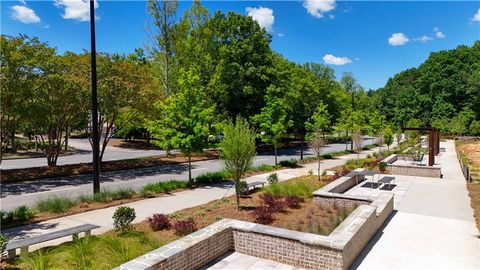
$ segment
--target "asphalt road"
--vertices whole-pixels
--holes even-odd
[[[123,148],[117,147],[107,146],[103,157],[103,161],[107,161],[129,159],[161,155],[165,155],[167,151],[161,150],[140,150]],[[57,165],[75,164],[92,162],[92,153],[91,146],[88,139],[69,139],[69,145],[79,151],[79,153],[73,155],[61,156],[58,158]],[[0,166],[3,170],[10,169],[16,169],[47,166],[47,162],[46,158],[29,158],[25,159],[17,159],[3,160]]]
[[[61,177],[35,180],[26,182],[16,183],[2,184],[1,189],[0,210],[10,210],[20,205],[34,206],[38,200],[49,198],[53,196],[63,196],[71,198],[76,198],[82,195],[92,195],[92,177],[89,173],[85,175]],[[166,166],[143,168],[132,170],[125,170],[101,173],[101,188],[107,190],[115,190],[123,188],[130,188],[136,190],[140,190],[146,184],[155,182],[173,180],[173,179],[186,181],[188,178],[188,164],[176,164]],[[207,160],[192,163],[192,177],[195,177],[203,173],[217,171],[222,169],[222,165],[220,160]],[[301,147],[294,149],[280,149],[278,152],[278,161],[292,159],[292,158],[299,159]],[[267,152],[256,155],[253,165],[270,164],[274,164],[274,156],[272,152]],[[326,153],[341,151],[345,149],[345,144],[329,144],[323,152]],[[313,153],[309,149],[304,148],[304,157],[313,156]],[[365,139],[365,144],[370,144],[373,139]]]

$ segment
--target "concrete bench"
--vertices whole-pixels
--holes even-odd
[[[261,186],[263,189],[265,182],[257,181],[249,183],[247,185],[247,193],[251,192],[250,191],[250,188],[253,188],[251,189],[252,191],[256,188]]]
[[[78,239],[78,234],[84,232],[86,237],[90,236],[92,230],[101,227],[96,225],[90,224],[81,225],[53,232],[40,235],[17,240],[13,240],[9,242],[6,247],[8,258],[12,258],[15,257],[17,249],[20,249],[20,254],[24,254],[28,253],[29,246],[68,236],[72,235],[73,240]]]

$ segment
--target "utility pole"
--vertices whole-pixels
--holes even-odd
[[[96,59],[95,30],[95,0],[89,0],[90,8],[90,21],[91,43],[91,84],[92,98],[91,102],[92,108],[92,133],[93,167],[93,188],[94,194],[100,192],[100,181],[99,177],[100,175],[99,152],[99,139],[98,116],[97,91],[97,82]]]

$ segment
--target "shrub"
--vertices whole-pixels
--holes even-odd
[[[254,167],[250,168],[249,171],[270,171],[275,169],[279,167],[277,166],[275,166],[267,164],[261,164],[261,165]]]
[[[270,174],[267,178],[267,180],[270,185],[278,183],[279,179],[278,180],[278,175],[277,173],[274,173]]]
[[[270,208],[271,208],[273,212],[278,212],[283,211],[284,207],[285,206],[283,201],[282,201],[280,196],[276,196],[271,194],[272,193],[264,193],[260,195],[260,198],[263,202],[266,205]]]
[[[290,208],[299,208],[300,206],[300,202],[302,202],[304,201],[303,198],[302,198],[295,196],[286,196],[285,199],[285,205]]]
[[[308,175],[311,176],[313,175],[313,170],[311,169],[308,171]]]
[[[222,220],[223,218],[223,216],[217,215],[216,217],[215,215],[215,220],[218,221]]]
[[[333,159],[333,157],[332,153],[329,153],[321,155],[322,159]]]
[[[266,187],[266,192],[272,194],[276,196],[288,196],[288,195],[300,197],[304,198],[308,198],[312,197],[312,192],[317,189],[316,188],[316,187],[308,185],[302,182],[299,182],[295,183],[285,183],[277,184]]]
[[[164,214],[154,214],[152,217],[148,218],[148,221],[153,231],[157,231],[161,230],[168,229],[171,227],[170,220],[168,216]]]
[[[199,183],[209,183],[216,182],[224,180],[227,180],[230,176],[230,174],[226,171],[219,171],[217,172],[208,172],[200,175],[195,178],[195,181]]]
[[[22,206],[19,206],[13,210],[13,218],[15,221],[22,222],[26,221],[32,218],[33,218],[34,214],[33,210],[29,208],[29,207],[25,205],[20,205]]]
[[[298,160],[294,159],[289,159],[291,160],[284,160],[279,162],[280,165],[286,167],[297,167],[298,165]]]
[[[6,246],[8,242],[9,241],[7,237],[2,234],[0,234],[0,259],[2,258],[4,253],[6,249]]]
[[[190,217],[184,220],[180,220],[174,223],[173,227],[176,233],[176,234],[181,236],[189,234],[195,231],[196,231],[196,223],[194,219]]]
[[[1,224],[4,225],[13,223],[14,218],[13,213],[13,211],[0,211],[0,216]]]
[[[246,195],[248,192],[248,185],[246,181],[239,181],[235,184],[236,192],[236,193],[242,195]]]
[[[131,228],[131,224],[135,218],[136,217],[135,210],[133,208],[125,206],[121,206],[116,209],[116,210],[113,216],[115,230],[118,230],[123,231],[128,230]]]
[[[387,167],[387,163],[385,162],[380,162],[378,165],[380,172],[384,173],[385,172]]]
[[[254,217],[256,222],[262,224],[269,224],[273,222],[273,212],[271,208],[266,206],[258,206],[260,207],[256,207],[253,213]]]
[[[74,201],[68,198],[55,196],[55,197],[39,201],[36,206],[38,210],[42,212],[59,213],[64,213],[66,212],[75,205]]]

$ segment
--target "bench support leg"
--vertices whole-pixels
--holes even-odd
[[[20,253],[22,256],[27,254],[28,252],[28,246],[24,247],[21,247],[20,249]]]
[[[10,249],[12,250],[8,250],[7,254],[7,258],[11,259],[15,257],[16,255],[16,249]]]
[[[72,233],[72,237],[73,241],[78,240],[79,236],[78,237],[78,233],[74,233],[73,235]]]
[[[91,235],[91,231],[89,230],[87,231],[85,231],[85,237],[90,237]]]

